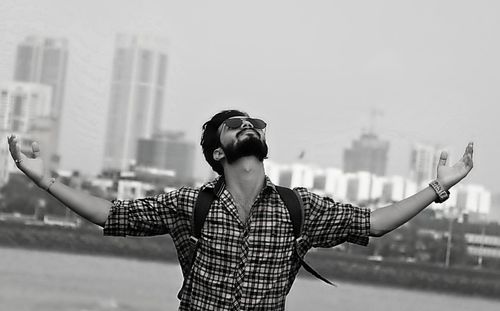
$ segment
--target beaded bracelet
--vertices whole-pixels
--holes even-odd
[[[48,193],[52,193],[50,191],[50,187],[55,183],[56,179],[52,177],[51,179],[50,177],[49,183],[45,189]]]

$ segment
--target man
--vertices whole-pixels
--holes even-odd
[[[473,144],[469,144],[461,160],[451,167],[446,166],[447,154],[442,152],[437,169],[437,179],[426,188],[414,195],[397,203],[372,211],[336,202],[329,198],[323,198],[303,188],[296,188],[304,204],[304,220],[301,238],[295,240],[289,215],[274,185],[265,175],[263,161],[267,156],[268,149],[265,138],[265,122],[259,119],[250,118],[247,114],[236,110],[225,110],[215,115],[203,127],[201,144],[205,158],[215,171],[221,175],[218,179],[203,185],[200,189],[184,187],[166,194],[137,200],[109,202],[74,190],[46,176],[39,155],[40,151],[36,142],[32,146],[32,158],[22,154],[14,136],[9,137],[10,152],[18,167],[39,186],[49,192],[63,203],[85,218],[104,227],[104,234],[145,236],[159,234],[170,234],[176,247],[180,264],[185,274],[185,281],[181,295],[180,310],[284,310],[286,297],[300,267],[300,260],[311,247],[330,247],[346,242],[367,245],[369,236],[381,236],[406,222],[435,200],[443,201],[447,198],[449,189],[467,175],[472,168]],[[190,239],[193,207],[200,190],[216,188],[216,184],[220,185],[206,219],[191,267],[192,243]]]

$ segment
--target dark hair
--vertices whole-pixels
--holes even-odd
[[[239,116],[248,116],[248,114],[244,112],[236,110],[224,110],[214,115],[209,121],[204,124],[202,128],[203,130],[201,140],[201,144],[204,156],[206,160],[215,172],[223,176],[223,167],[219,161],[214,160],[213,155],[214,150],[221,146],[220,137],[218,131],[219,126],[227,119],[232,117]]]

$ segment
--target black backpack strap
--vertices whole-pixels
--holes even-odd
[[[205,188],[204,190],[199,192],[196,203],[193,209],[193,212],[191,226],[191,238],[196,242],[201,237],[201,233],[204,223],[209,211],[211,204],[220,193],[223,189],[223,177],[221,176],[213,189],[209,188]]]
[[[304,210],[303,201],[298,192],[289,188],[279,186],[275,186],[281,198],[285,204],[289,213],[293,228],[294,236],[296,240],[300,238],[302,233],[302,229],[304,220]],[[301,265],[307,271],[313,275],[317,278],[332,286],[336,286],[336,285],[321,275],[310,266],[301,258],[299,258]]]
[[[212,191],[212,189],[208,189],[199,192],[196,203],[193,209],[193,213],[191,223],[191,237],[196,243],[201,236],[201,231],[203,227],[204,223],[209,211],[210,206],[215,199],[215,195]]]
[[[301,198],[298,193],[291,189],[286,187],[276,186],[276,190],[277,190],[289,213],[293,228],[294,235],[295,239],[300,238],[302,232],[302,228],[304,216],[303,202]]]
[[[190,238],[193,242],[193,246],[190,254],[189,265],[184,273],[184,279],[182,287],[178,293],[177,297],[181,300],[182,293],[186,286],[187,279],[189,275],[192,268],[198,247],[198,241],[201,237],[201,232],[210,208],[211,204],[220,193],[223,189],[224,180],[222,175],[217,182],[214,188],[206,188],[200,191],[193,209],[191,223],[191,234]]]
[[[181,299],[182,293],[186,285],[187,278],[191,270],[198,246],[197,244],[200,237],[202,229],[212,203],[222,190],[224,182],[223,177],[220,177],[214,188],[215,189],[207,188],[199,192],[195,206],[193,208],[193,212],[191,226],[191,239],[195,243],[192,250],[188,270],[185,272],[183,285],[178,294],[178,298]],[[296,191],[285,187],[275,186],[288,211],[291,219],[295,240],[300,239],[302,232],[302,228],[304,220],[304,210],[302,198],[300,196]],[[317,278],[333,286],[337,286],[322,276],[311,267],[301,258],[299,258],[301,264],[306,270]]]
[[[304,268],[307,271],[313,275],[317,278],[332,286],[336,287],[336,284],[332,283],[332,282],[321,275],[310,266],[302,259],[300,259],[301,263],[301,264]]]

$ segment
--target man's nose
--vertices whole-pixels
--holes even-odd
[[[250,121],[246,120],[242,120],[242,123],[241,128],[251,128],[255,127],[253,125]]]

